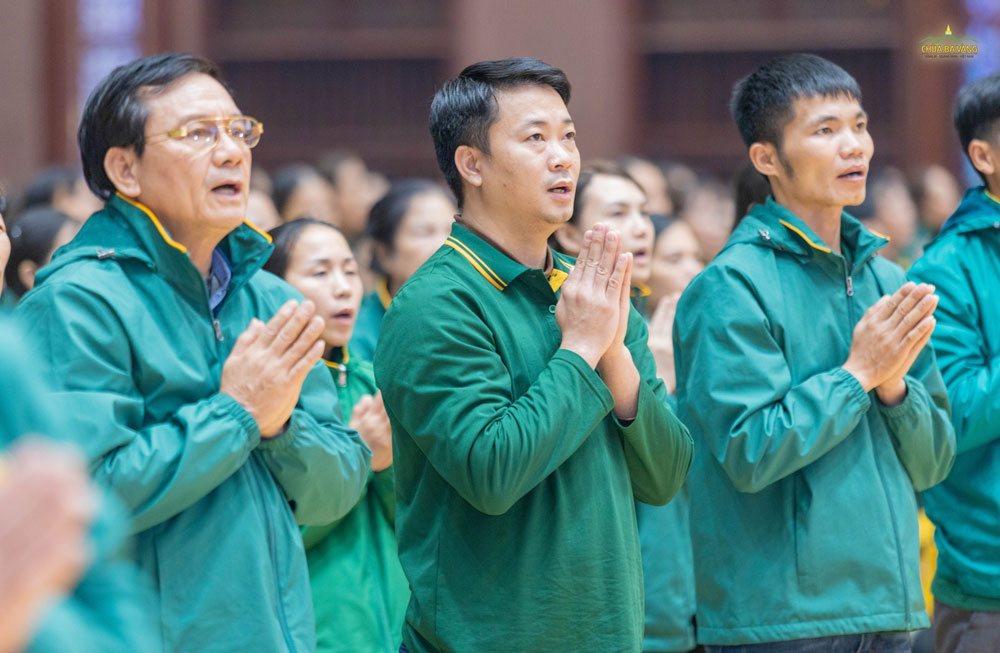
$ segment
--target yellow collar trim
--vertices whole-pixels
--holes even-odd
[[[448,236],[444,244],[458,251],[463,257],[467,259],[474,268],[492,285],[499,290],[503,291],[507,284],[494,272],[473,252],[468,247],[452,236]]]
[[[986,188],[985,192],[986,196],[995,202],[999,204],[1000,204],[1000,198],[999,198]]]
[[[322,359],[325,364],[329,367],[333,369],[339,369],[343,366],[347,365],[349,361],[349,352],[346,346],[341,346],[342,354],[342,361],[339,363]]]
[[[800,236],[807,244],[813,248],[826,253],[832,253],[832,250],[826,247],[814,243],[806,234],[796,227],[784,220],[780,220],[780,223]]]
[[[869,231],[876,236],[891,241],[890,237],[886,235],[869,228],[868,229]]]
[[[379,278],[376,284],[376,293],[381,303],[382,307],[386,310],[388,309],[392,299],[389,293],[387,285],[387,279],[383,278]]]
[[[643,283],[639,283],[632,287],[632,296],[645,297],[649,296],[651,293],[651,288],[647,284]]]
[[[149,208],[137,201],[125,196],[120,192],[116,191],[116,195],[128,203],[139,209],[148,216],[165,242],[182,253],[187,253],[188,249],[183,245],[178,242],[173,240],[167,233],[158,219]]]
[[[262,236],[270,243],[272,242],[272,237],[267,233],[252,223],[248,220],[244,220],[244,224],[245,224],[253,230]]]
[[[554,293],[557,292],[568,277],[568,273],[559,269],[553,269],[548,279],[548,282]]]

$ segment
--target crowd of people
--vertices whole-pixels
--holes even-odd
[[[1000,257],[1000,72],[961,89],[954,119],[963,150],[984,183],[965,193],[944,166],[927,166],[910,179],[896,168],[871,166],[874,148],[857,83],[846,70],[814,55],[790,55],[763,66],[735,84],[730,108],[749,157],[725,182],[673,161],[580,158],[565,73],[539,60],[526,58],[474,63],[440,88],[430,107],[430,129],[443,179],[386,178],[349,150],[269,171],[250,165],[264,126],[237,105],[217,65],[200,57],[173,53],[141,58],[114,70],[90,94],[77,131],[83,169],[51,168],[0,204],[0,307],[0,406],[0,650],[533,651],[1000,651],[1000,444],[1000,330],[991,303]],[[932,587],[920,564],[937,555]]]

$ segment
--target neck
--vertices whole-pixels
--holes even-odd
[[[467,204],[459,217],[458,221],[510,258],[528,267],[538,269],[544,268],[547,258],[547,245],[549,236],[554,232],[554,227],[547,230],[524,224],[518,220],[486,213],[481,206]]]
[[[779,189],[775,187],[774,192],[775,201],[783,206],[803,221],[823,242],[828,247],[837,254],[841,254],[841,215],[844,207],[828,206],[819,206],[803,204],[790,197]]]

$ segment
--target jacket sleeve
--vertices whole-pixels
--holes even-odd
[[[48,380],[62,408],[72,415],[74,427],[91,462],[91,473],[98,482],[114,491],[126,504],[131,514],[133,532],[143,531],[173,517],[211,492],[244,464],[261,439],[253,417],[228,395],[216,393],[179,407],[170,417],[157,423],[145,423],[145,403],[133,380],[133,361],[136,356],[116,310],[94,291],[66,283],[46,283],[25,297],[16,310],[19,321],[29,326],[46,365]]]
[[[324,525],[339,519],[348,513],[358,501],[368,480],[371,452],[358,433],[345,426],[338,416],[336,391],[330,373],[320,361],[309,373],[303,385],[297,408],[293,412],[287,430],[276,438],[260,440],[259,449],[264,462],[284,492],[300,525]]]
[[[862,385],[850,374],[838,366],[794,382],[782,350],[773,333],[784,325],[772,325],[758,299],[751,283],[737,271],[720,265],[711,265],[691,283],[679,302],[674,329],[674,344],[679,414],[694,436],[703,439],[738,491],[756,493],[816,460],[849,436],[870,408],[871,402]]]
[[[639,313],[633,309],[630,315],[626,343],[640,376],[640,384],[637,417],[626,427],[614,418],[622,436],[626,463],[629,470],[634,495],[637,500],[654,505],[663,505],[670,501],[684,482],[692,460],[693,442],[687,429],[674,414],[669,403],[664,383],[656,375],[655,363],[647,345],[648,330]]]
[[[577,354],[558,349],[523,395],[513,398],[511,373],[497,352],[490,329],[477,312],[473,298],[452,292],[447,315],[415,308],[425,302],[415,300],[423,287],[411,284],[409,302],[404,308],[394,303],[383,325],[375,362],[376,378],[390,416],[412,438],[437,473],[464,499],[481,513],[501,515],[570,457],[614,406],[611,394],[596,372]]]
[[[939,300],[935,315],[937,322],[932,338],[933,347],[948,394],[958,453],[962,453],[1000,439],[1000,356],[987,350],[984,345],[986,338],[982,328],[983,317],[970,285],[971,275],[960,267],[921,260],[913,268],[910,275],[916,282],[934,283]]]

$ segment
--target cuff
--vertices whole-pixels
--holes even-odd
[[[912,412],[915,399],[915,384],[919,382],[911,376],[907,375],[903,377],[906,388],[906,394],[902,402],[894,406],[888,406],[876,399],[875,403],[878,407],[882,415],[889,421],[896,420]]]
[[[236,421],[247,435],[251,449],[256,447],[261,441],[261,436],[258,424],[250,413],[230,395],[223,393],[218,393],[217,400],[220,404],[216,411],[216,417],[223,419],[229,417]]]
[[[862,410],[866,411],[871,407],[872,399],[858,379],[849,372],[841,367],[838,367],[834,372],[834,381],[838,384],[843,383],[848,390],[850,400],[858,405]]]
[[[614,404],[614,400],[610,391],[595,369],[591,368],[581,356],[567,349],[560,349],[552,356],[552,361],[560,360],[568,364],[579,372],[585,382],[601,402],[606,414],[612,411]]]
[[[291,447],[301,429],[296,414],[299,409],[294,409],[289,419],[283,432],[271,438],[261,438],[258,447],[262,450],[273,452],[279,452],[287,449]]]

